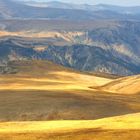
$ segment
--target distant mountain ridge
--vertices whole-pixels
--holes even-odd
[[[3,19],[16,19],[14,18],[21,19],[25,18],[30,19],[49,19],[78,19],[76,18],[83,19],[90,19],[92,16],[92,14],[86,11],[82,10],[73,10],[67,9],[53,8],[35,7],[26,5],[20,2],[9,0],[1,0],[0,3],[0,18]]]
[[[89,21],[85,22],[77,21],[78,22],[72,21],[61,21],[57,20],[53,21],[39,20],[3,20],[0,22],[1,30],[5,30],[0,32],[1,37],[0,42],[0,61],[8,60],[41,59],[50,60],[56,63],[82,71],[97,72],[101,72],[122,75],[131,75],[140,73],[140,50],[139,46],[140,42],[140,22],[132,21],[103,21]]]
[[[0,19],[25,19],[60,19],[79,20],[89,20],[94,19],[92,20],[99,19],[118,19],[123,20],[121,19],[132,20],[140,20],[140,15],[139,17],[140,12],[139,7],[121,7],[106,5],[77,5],[64,3],[56,2],[50,2],[45,4],[47,6],[43,6],[44,4],[45,3],[39,3],[31,2],[29,3],[21,2],[13,0],[1,0],[0,3]]]
[[[53,2],[47,7],[34,6],[29,4],[13,0],[1,0],[0,3],[0,64],[2,64],[2,72],[8,71],[3,66],[3,64],[7,64],[7,61],[18,60],[30,59],[32,60],[37,59],[46,60],[50,60],[56,63],[82,71],[95,72],[99,72],[115,74],[122,75],[131,75],[140,73],[140,46],[139,48],[140,40],[140,18],[139,14],[121,13],[116,11],[121,7],[102,5],[98,5],[94,8],[90,10],[88,5],[81,6],[81,9],[77,9],[77,5],[71,6],[71,9],[64,3]]]
[[[28,5],[38,7],[47,7],[54,8],[69,9],[78,9],[90,11],[106,11],[104,10],[110,11],[126,14],[139,14],[140,12],[140,6],[118,6],[114,5],[100,4],[96,5],[84,4],[75,4],[63,2],[57,1],[43,2],[35,1],[37,2],[33,1],[35,2],[31,1],[26,1],[25,4]]]

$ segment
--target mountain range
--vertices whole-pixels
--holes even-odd
[[[133,7],[128,6],[124,7],[126,6],[118,6],[114,5],[100,4],[96,5],[84,4],[78,4],[66,3],[58,1],[43,2],[35,1],[26,1],[26,2],[24,1],[25,4],[28,5],[36,7],[48,7],[53,8],[68,9],[77,9],[89,11],[111,11],[124,14],[139,14],[140,12],[140,6],[131,6]]]
[[[1,0],[0,3],[0,51],[1,54],[0,59],[2,65],[8,61],[26,59],[35,59],[50,60],[56,63],[82,71],[95,72],[101,72],[114,74],[121,75],[131,75],[140,73],[140,50],[139,46],[140,42],[140,34],[139,7],[123,7],[107,5],[77,5],[65,3],[57,2],[50,2],[46,3],[43,7],[35,4],[42,4],[39,2],[22,2],[11,0]],[[1,68],[1,72],[5,70],[5,68]]]
[[[108,5],[77,5],[64,3],[58,2],[49,2],[42,5],[47,5],[45,6],[41,6],[40,7],[41,3],[29,2],[21,2],[13,0],[1,0],[0,3],[0,18],[3,19],[8,19],[15,18],[22,19],[20,18],[33,19],[62,19],[77,20],[81,20],[100,19],[124,19],[139,20],[139,16],[140,12],[139,7],[120,7]]]
[[[82,71],[95,72],[100,72],[116,74],[121,75],[129,75],[138,74],[140,71],[140,59],[139,55],[140,51],[139,47],[140,39],[140,23],[135,21],[86,21],[80,22],[80,26],[77,21],[61,21],[57,20],[53,21],[35,20],[28,21],[28,20],[3,20],[0,22],[1,28],[1,37],[0,42],[1,62],[6,61],[26,59],[44,59],[50,60],[56,63],[69,67]]]

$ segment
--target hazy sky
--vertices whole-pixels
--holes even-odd
[[[35,0],[38,1],[54,1],[67,2],[72,3],[70,2],[75,3],[85,3],[94,5],[95,4],[108,4],[117,5],[130,6],[139,5],[140,7],[140,0]]]

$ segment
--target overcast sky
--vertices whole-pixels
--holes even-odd
[[[140,7],[140,0],[34,0],[37,1],[45,1],[43,2],[47,1],[45,2],[50,1],[58,1],[62,2],[75,3],[85,3],[94,5],[95,4],[109,4],[116,5],[131,6],[135,6],[139,5]]]

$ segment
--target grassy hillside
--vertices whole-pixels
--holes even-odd
[[[131,113],[140,112],[140,95],[132,95],[126,96],[124,95],[112,94],[98,90],[89,88],[89,87],[93,86],[98,87],[108,83],[113,82],[114,79],[104,78],[95,76],[91,74],[80,72],[60,66],[48,61],[16,61],[8,64],[10,68],[11,67],[15,69],[17,73],[13,74],[8,74],[0,75],[0,96],[1,94],[0,103],[0,120],[3,121],[43,120],[62,120],[60,119],[69,120],[81,120],[94,119],[113,116],[126,114]]]
[[[0,85],[0,90],[26,90],[52,90],[64,90],[68,89],[73,90],[71,89],[87,90],[91,90],[87,87],[92,85],[94,85],[93,84],[97,86],[103,85],[107,83],[112,81],[112,79],[99,77],[86,73],[79,72],[74,70],[63,67],[59,65],[53,64],[52,62],[46,61],[16,61],[14,62],[9,64],[11,67],[17,70],[17,73],[13,75],[1,75],[0,78],[2,82]]]
[[[0,140],[47,140],[59,140],[57,139],[66,140],[93,140],[94,137],[97,140],[127,140],[131,139],[138,140],[140,139],[140,131],[139,127],[140,123],[140,98],[139,94],[127,94],[129,95],[108,92],[95,88],[90,88],[91,86],[98,87],[103,87],[103,86],[117,81],[121,83],[119,80],[125,78],[113,79],[115,78],[99,77],[88,73],[80,72],[60,66],[48,61],[16,61],[8,63],[8,67],[15,69],[15,73],[7,73],[0,75]],[[124,115],[129,114],[131,115]],[[125,116],[118,116],[123,115]]]
[[[1,139],[14,140],[26,140],[24,139],[39,140],[37,139],[44,140],[46,139],[51,140],[59,140],[57,139],[66,140],[81,140],[85,139],[87,140],[91,140],[94,138],[97,140],[110,140],[108,139],[115,140],[122,140],[120,139],[127,140],[131,138],[131,139],[136,140],[140,139],[140,134],[139,136],[140,128],[139,130],[140,122],[140,115],[139,113],[137,114],[133,114],[115,117],[111,118],[107,118],[93,121],[61,121],[41,122],[19,122],[21,123],[16,122],[0,123],[0,137]]]
[[[98,88],[101,90],[108,91],[113,93],[128,94],[138,94],[139,96],[140,90],[140,75],[134,75],[136,76],[132,76],[121,78],[120,78],[109,83],[104,85],[104,86]]]

